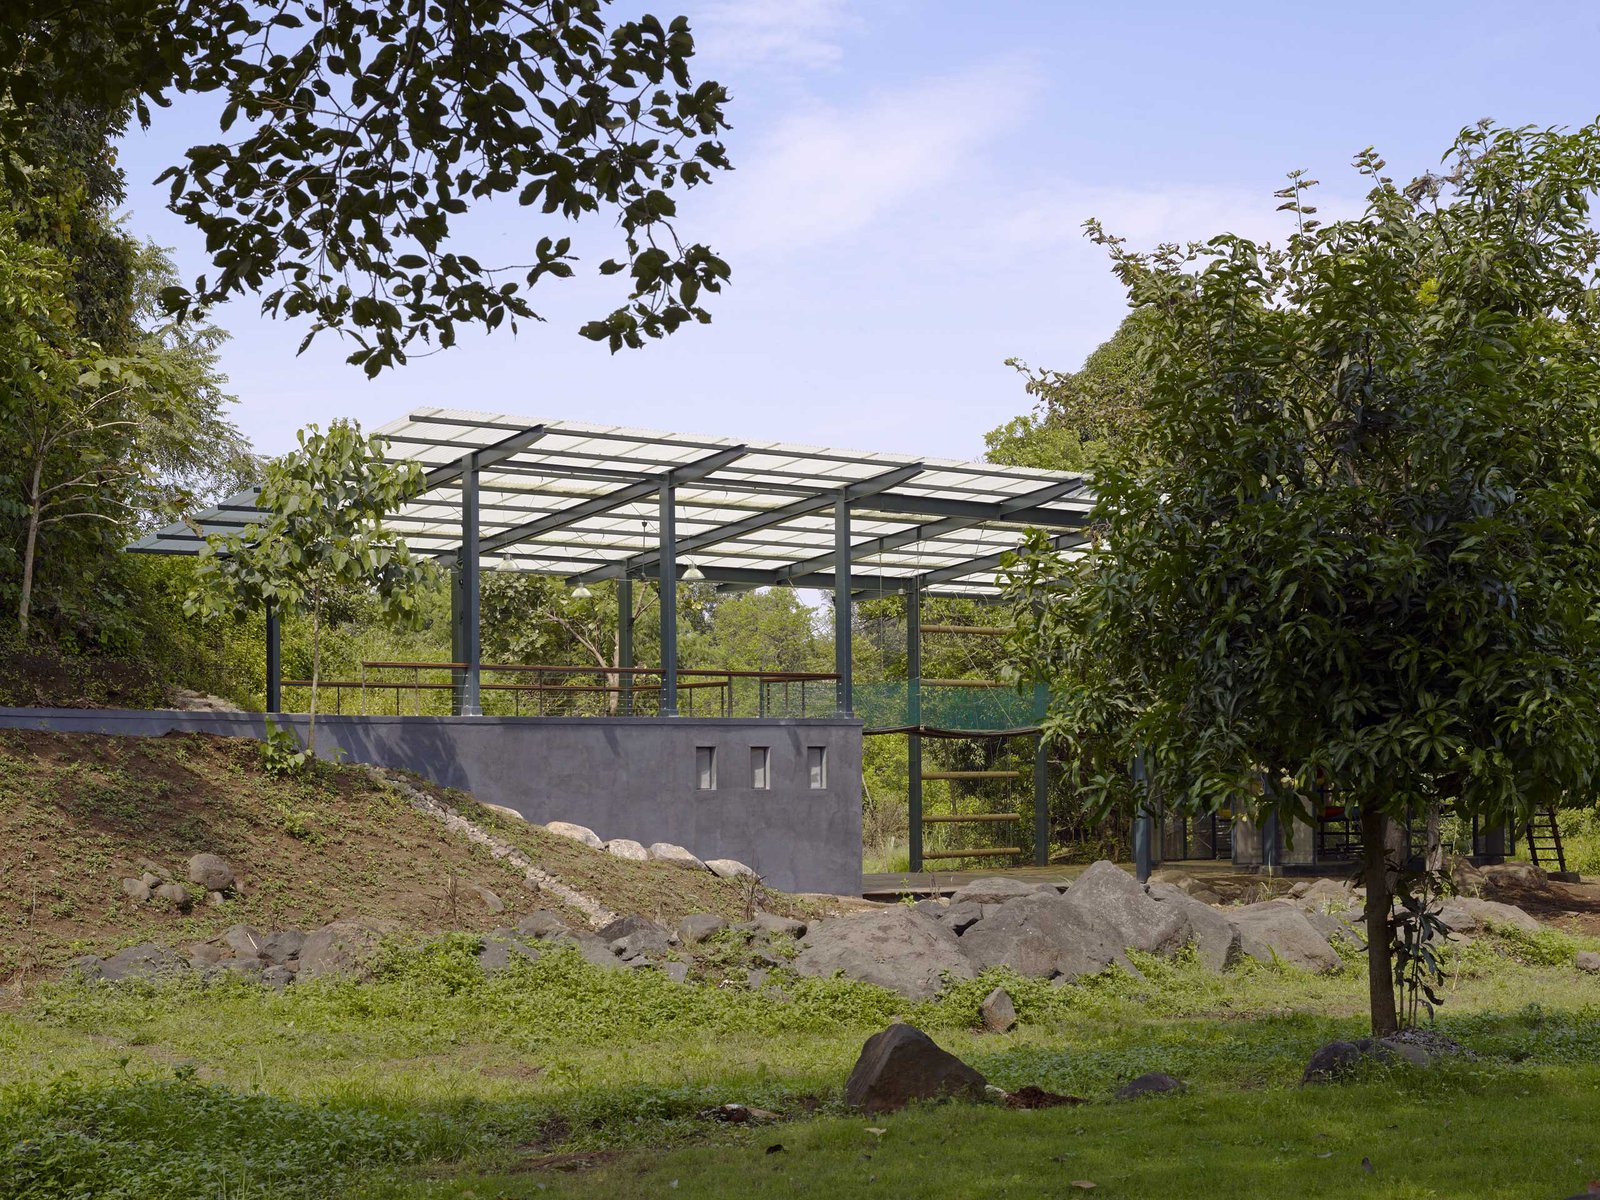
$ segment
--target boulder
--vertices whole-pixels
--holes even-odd
[[[192,906],[193,898],[187,887],[182,884],[174,882],[161,884],[154,892],[155,897],[171,904],[180,912],[187,912]]]
[[[1457,857],[1450,861],[1449,871],[1456,893],[1461,896],[1479,897],[1483,895],[1489,883],[1488,878],[1481,869],[1465,858]]]
[[[706,864],[683,846],[662,842],[650,844],[648,851],[650,859],[683,869],[695,871],[706,871]]]
[[[1122,949],[1132,948],[1147,953],[1170,955],[1181,949],[1189,935],[1188,923],[1171,906],[1156,902],[1132,875],[1105,859],[1091,865],[1077,880],[1061,901],[1111,931]]]
[[[266,967],[261,971],[260,981],[264,986],[275,989],[282,989],[295,980],[297,974],[286,966],[279,964],[274,964]]]
[[[1036,884],[1005,877],[985,877],[967,884],[956,890],[949,899],[952,905],[967,903],[980,904],[1003,904],[1011,900],[1036,893],[1039,889]]]
[[[1309,884],[1299,897],[1309,906],[1324,910],[1333,905],[1348,906],[1354,904],[1354,896],[1350,884],[1334,879],[1320,878]]]
[[[987,1081],[980,1073],[936,1045],[925,1033],[911,1026],[896,1023],[868,1039],[846,1083],[845,1098],[848,1106],[873,1114],[896,1111],[913,1102],[959,1098],[976,1101],[984,1099]]]
[[[799,975],[826,978],[841,972],[846,977],[892,989],[912,999],[930,999],[941,990],[946,976],[957,979],[971,978],[974,973],[955,936],[945,925],[906,906],[894,906],[867,913],[824,921],[809,929],[791,966]]]
[[[1335,938],[1341,938],[1363,948],[1366,944],[1363,931],[1345,917],[1338,914],[1313,909],[1305,913],[1306,919],[1316,931],[1332,944]]]
[[[637,932],[659,933],[665,936],[666,930],[656,922],[640,914],[629,914],[616,917],[598,928],[595,933],[600,940],[609,943]]]
[[[609,970],[627,970],[626,966],[611,949],[611,944],[588,932],[567,930],[549,939],[557,949],[566,945],[575,948],[583,959],[592,965]]]
[[[610,950],[625,962],[644,957],[664,956],[670,947],[670,941],[666,932],[658,928],[636,930],[614,940],[610,944]]]
[[[258,930],[251,926],[243,924],[236,924],[228,928],[221,936],[223,942],[235,957],[254,959],[259,956],[262,937]]]
[[[642,862],[648,861],[650,856],[648,850],[640,843],[632,839],[618,838],[607,841],[604,845],[605,851],[614,857],[625,860]]]
[[[740,878],[759,878],[758,873],[752,868],[737,860],[725,858],[719,858],[705,861],[704,865],[714,874],[721,878],[729,879]]]
[[[1542,889],[1548,887],[1549,875],[1545,870],[1531,863],[1520,861],[1509,861],[1482,868],[1482,874],[1492,886],[1506,886]]]
[[[802,938],[806,933],[808,928],[806,922],[776,914],[763,912],[756,914],[752,923],[755,929],[774,937]]]
[[[963,933],[983,917],[985,910],[978,904],[970,901],[941,907],[935,916],[959,935]]]
[[[1024,975],[1041,978],[1061,977],[1069,981],[1102,972],[1114,963],[1129,967],[1118,933],[1070,902],[1071,895],[1050,897],[1037,892],[1005,904],[969,927],[961,937],[960,947],[977,971],[1004,964]]]
[[[537,961],[540,952],[517,937],[497,937],[486,938],[477,955],[480,967],[487,973],[492,974],[509,968],[514,960]]]
[[[553,937],[568,931],[567,923],[557,914],[547,910],[537,910],[519,920],[516,926],[517,932],[537,938]]]
[[[551,821],[544,826],[547,830],[558,835],[578,841],[595,850],[602,850],[603,842],[590,828],[564,821]]]
[[[259,937],[258,956],[266,963],[278,965],[284,964],[299,957],[306,939],[305,934],[295,930],[268,931]]]
[[[984,1029],[994,1033],[1004,1033],[1010,1030],[1018,1021],[1013,999],[1003,987],[997,987],[981,1001],[979,1012]]]
[[[139,879],[127,877],[121,880],[121,888],[125,895],[136,902],[147,902],[153,894],[151,887]]]
[[[188,969],[189,964],[181,955],[165,947],[152,944],[141,944],[121,951],[99,963],[95,969],[81,972],[88,978],[97,978],[113,983],[135,980],[153,981],[175,977]]]
[[[1578,970],[1591,974],[1600,973],[1600,953],[1592,951],[1577,951],[1574,964]]]
[[[354,919],[341,919],[330,923],[306,936],[300,950],[298,978],[302,980],[338,976],[366,979],[372,976],[378,955],[379,945],[385,930],[376,924]]]
[[[189,881],[206,890],[227,891],[233,889],[235,882],[234,871],[227,861],[217,855],[209,853],[199,853],[189,859],[187,868]]]
[[[1337,970],[1342,961],[1323,935],[1312,926],[1304,913],[1290,903],[1268,901],[1239,908],[1228,914],[1241,934],[1243,952],[1263,963],[1271,963],[1276,959],[1294,967],[1319,973]]]
[[[1148,893],[1151,899],[1179,915],[1186,929],[1185,941],[1194,946],[1199,961],[1210,970],[1219,972],[1235,964],[1243,956],[1242,937],[1239,929],[1222,913],[1181,890],[1175,884],[1153,881],[1148,884]]]
[[[231,956],[228,946],[215,940],[190,944],[185,951],[191,965],[197,967],[211,966]]]
[[[1488,926],[1511,927],[1525,932],[1536,933],[1542,929],[1540,923],[1523,909],[1506,903],[1469,897],[1457,897],[1454,903],[1477,920],[1480,925]]]
[[[727,921],[719,915],[706,913],[688,915],[680,921],[677,927],[679,941],[686,945],[700,944],[727,927]]]
[[[1150,1072],[1137,1077],[1118,1089],[1115,1095],[1118,1100],[1130,1100],[1168,1094],[1182,1094],[1188,1090],[1183,1082],[1168,1074],[1161,1072]]]
[[[1330,1082],[1349,1074],[1365,1056],[1361,1047],[1350,1041],[1336,1040],[1318,1049],[1312,1056],[1303,1072],[1302,1085]]]

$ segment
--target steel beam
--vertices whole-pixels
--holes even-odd
[[[786,523],[797,518],[822,511],[836,504],[837,494],[820,493],[816,496],[803,498],[682,539],[677,546],[678,554],[685,554],[742,537],[747,534]],[[915,464],[878,475],[846,487],[842,492],[850,501],[857,501],[906,482],[924,470],[923,464]],[[657,552],[643,552],[619,563],[596,568],[577,577],[578,582],[590,582],[646,571],[658,560]]]
[[[1132,832],[1133,851],[1136,879],[1142,884],[1147,882],[1152,872],[1154,859],[1153,836],[1153,820],[1148,803],[1148,783],[1143,755],[1135,755],[1132,769],[1136,798],[1136,808]]]
[[[538,536],[543,533],[607,512],[642,499],[667,487],[704,478],[748,453],[747,447],[739,446],[716,453],[672,469],[663,475],[649,476],[616,490],[500,532],[481,541],[481,552],[492,553]]]
[[[518,432],[490,445],[464,455],[459,461],[446,464],[428,471],[424,474],[424,485],[418,496],[445,484],[462,478],[470,461],[480,469],[491,466],[512,457],[545,436],[549,430],[543,425],[537,425]]]
[[[1037,866],[1047,866],[1049,861],[1050,816],[1049,807],[1048,762],[1045,740],[1042,731],[1034,740],[1033,785],[1034,820],[1034,861]],[[1042,683],[1036,683],[1034,690],[1034,718],[1042,724],[1048,705],[1048,691]]]
[[[633,592],[633,580],[625,576],[617,581],[616,594],[618,609],[618,666],[624,668],[634,667]],[[633,676],[625,672],[617,677],[621,687],[620,704],[622,715],[632,715],[633,705],[632,684]]]

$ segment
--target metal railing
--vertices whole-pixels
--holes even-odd
[[[481,664],[478,701],[484,716],[653,716],[660,711],[661,669],[657,667],[624,668],[582,665]],[[677,687],[679,713],[688,716],[741,717],[797,717],[830,715],[836,707],[836,674],[819,672],[679,669]],[[467,664],[449,662],[367,661],[360,664],[358,677],[319,680],[319,709],[342,715],[446,715],[458,709]],[[310,680],[285,678],[282,682],[285,711],[300,711],[309,706]]]

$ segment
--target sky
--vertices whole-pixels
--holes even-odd
[[[456,347],[372,379],[343,361],[353,346],[326,334],[297,357],[304,326],[262,316],[254,299],[231,301],[212,315],[233,337],[222,352],[239,426],[265,454],[287,450],[300,426],[345,415],[371,428],[422,405],[954,458],[981,457],[984,433],[1031,406],[1007,358],[1069,371],[1117,328],[1125,297],[1081,223],[1094,216],[1137,248],[1231,231],[1266,238],[1284,231],[1272,194],[1292,167],[1321,179],[1325,215],[1357,212],[1361,198],[1349,158],[1373,144],[1402,179],[1434,166],[1459,129],[1485,116],[1505,124],[1578,125],[1600,114],[1600,5],[1559,1],[1305,4],[1026,0],[619,0],[615,11],[687,15],[699,41],[698,72],[730,88],[728,150],[736,169],[681,204],[680,236],[709,244],[732,265],[732,286],[710,301],[714,321],[615,356],[575,331],[623,301],[622,283],[592,270],[620,241],[603,216],[580,230],[509,204],[474,213],[462,230],[484,261],[524,261],[537,238],[574,232],[585,257],[574,280],[541,283],[533,299],[545,322],[487,335],[465,334]],[[182,98],[122,144],[130,230],[170,248],[190,278],[208,267],[199,235],[170,213],[154,178],[190,145],[217,139],[214,105]]]

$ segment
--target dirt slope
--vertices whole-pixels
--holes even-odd
[[[364,768],[324,766],[311,778],[279,779],[264,774],[255,742],[195,734],[145,739],[0,730],[0,979],[13,980],[58,967],[77,955],[149,941],[174,946],[205,939],[238,922],[269,928],[311,929],[341,917],[380,918],[403,930],[490,929],[535,909],[561,906],[527,887],[522,873],[446,829]],[[752,900],[766,910],[798,914],[809,906],[791,897],[762,891],[753,898],[740,883],[660,864],[624,862],[524,823],[500,817],[463,795],[413,779],[414,786],[455,806],[461,814],[524,851],[537,865],[616,912],[638,912],[670,922],[694,910],[741,917]],[[121,881],[154,864],[182,881],[189,857],[203,851],[227,858],[238,876],[237,894],[217,907],[199,902],[187,914],[160,900],[137,901],[124,894]],[[493,911],[476,889],[488,888],[505,906]]]

